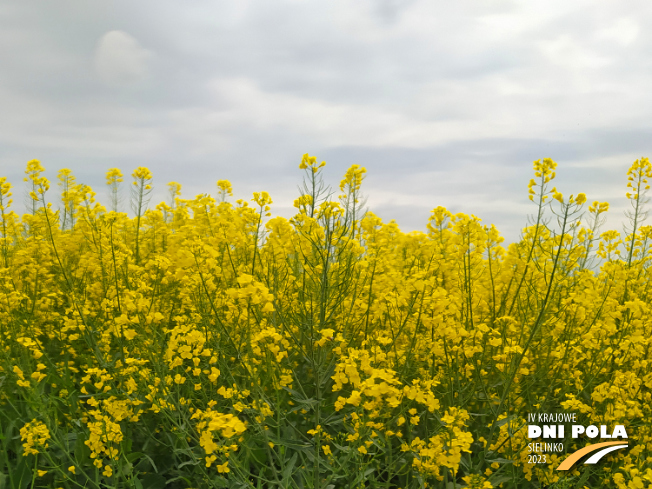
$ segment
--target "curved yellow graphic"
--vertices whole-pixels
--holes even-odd
[[[593,444],[585,447],[575,452],[565,459],[559,466],[556,470],[569,470],[578,460],[584,456],[601,448],[616,445],[627,445],[622,441],[618,441],[616,442],[608,442]]]

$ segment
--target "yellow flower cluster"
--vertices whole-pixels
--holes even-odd
[[[50,433],[47,427],[43,422],[34,419],[26,424],[20,429],[21,440],[23,441],[23,456],[27,456],[31,454],[38,454],[40,450],[48,448],[48,441],[51,437]]]
[[[196,428],[200,434],[199,443],[203,449],[206,455],[205,462],[206,467],[210,467],[217,458],[216,452],[221,453],[227,458],[230,452],[238,450],[238,445],[225,445],[224,440],[240,435],[246,431],[246,426],[242,421],[232,414],[224,414],[213,411],[210,406],[207,410],[196,410],[190,419],[199,419]],[[221,465],[218,465],[218,472],[229,472],[228,460]],[[216,432],[223,440],[215,441]]]
[[[313,173],[317,173],[318,169],[326,165],[323,160],[318,166],[316,157],[312,157],[307,153],[303,155],[302,160],[299,166],[300,169],[306,169],[310,168]]]

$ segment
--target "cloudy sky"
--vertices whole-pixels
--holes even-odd
[[[526,195],[534,159],[549,157],[558,162],[557,188],[565,194],[585,192],[590,200],[610,201],[608,227],[619,227],[625,207],[626,170],[637,157],[652,156],[652,32],[646,27],[652,19],[652,5],[648,2],[461,0],[455,2],[407,0],[306,1],[296,0],[177,1],[153,0],[103,2],[7,0],[0,3],[0,172],[21,189],[25,163],[39,158],[53,181],[59,168],[71,168],[79,181],[92,185],[102,197],[106,169],[117,166],[127,175],[139,166],[148,166],[155,176],[156,202],[163,199],[166,182],[180,181],[185,197],[214,191],[217,179],[231,179],[236,197],[249,199],[254,191],[267,190],[274,200],[274,211],[289,218],[301,175],[298,165],[304,152],[326,161],[326,179],[335,187],[350,164],[362,164],[369,172],[363,187],[370,209],[386,221],[395,219],[403,231],[424,230],[431,209],[442,204],[452,211],[473,214],[498,227],[509,242],[515,239],[533,208]]]

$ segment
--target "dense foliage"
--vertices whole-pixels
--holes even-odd
[[[575,487],[647,487],[652,480],[651,369],[652,308],[650,302],[652,226],[642,226],[651,166],[647,159],[636,160],[629,172],[630,225],[623,234],[599,231],[607,203],[586,204],[585,194],[564,198],[552,185],[556,163],[549,159],[534,162],[535,177],[528,186],[535,211],[519,242],[504,248],[498,231],[475,217],[434,208],[425,232],[404,233],[364,209],[360,187],[366,170],[355,165],[347,171],[336,198],[322,180],[323,164],[304,154],[304,182],[294,218],[271,217],[269,194],[256,192],[252,201],[229,202],[231,183],[219,180],[216,195],[182,199],[179,184],[169,183],[170,201],[149,209],[152,175],[145,167],[134,171],[130,200],[134,217],[120,211],[122,173],[109,170],[110,210],[97,203],[90,187],[78,184],[69,170],[59,171],[60,198],[53,198],[39,161],[28,162],[29,212],[20,217],[11,210],[11,184],[0,179],[0,487],[268,488]],[[529,412],[575,412],[585,424],[626,425],[631,447],[564,474],[555,470],[565,453],[553,454],[549,464],[528,464],[526,419]],[[564,450],[570,454],[587,440],[569,440]]]

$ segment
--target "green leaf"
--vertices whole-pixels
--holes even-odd
[[[216,487],[220,487],[225,488],[229,487],[229,483],[228,482],[224,477],[217,477],[213,479],[213,482]]]
[[[590,477],[593,471],[591,470],[585,470],[581,477],[580,478],[576,486],[577,487],[584,487],[584,486],[586,482]]]
[[[177,468],[179,469],[185,466],[190,465],[195,465],[195,466],[199,464],[199,461],[195,460],[191,460],[189,461],[184,462],[180,464],[179,464]]]
[[[137,460],[144,456],[144,454],[140,452],[131,452],[133,453],[129,453],[126,457],[127,460],[132,463]]]
[[[292,473],[294,467],[298,458],[298,454],[294,452],[294,454],[283,469],[282,475],[284,484],[284,487],[289,487],[289,483]]]
[[[491,484],[495,487],[497,487],[502,483],[508,482],[512,481],[513,477],[509,475],[503,474],[495,474],[497,475],[493,476],[488,479]]]
[[[11,478],[14,484],[13,489],[23,489],[27,487],[31,481],[32,472],[29,467],[27,463],[28,459],[32,459],[32,455],[28,457],[21,457],[20,461],[14,470],[10,469],[11,474]]]
[[[148,474],[142,477],[142,489],[163,489],[166,484],[166,479],[162,476],[158,474]]]
[[[486,462],[489,464],[495,463],[508,464],[512,464],[513,462],[514,461],[503,458],[495,458],[493,459],[486,459]]]
[[[511,421],[516,417],[514,415],[510,415],[500,420],[495,423],[495,426],[498,427],[502,426]]]

